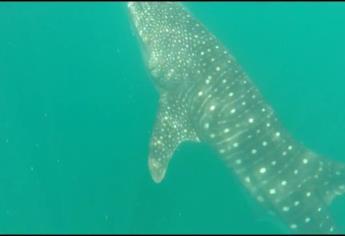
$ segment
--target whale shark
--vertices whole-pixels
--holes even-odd
[[[233,55],[181,2],[128,2],[129,16],[140,43],[144,62],[148,69],[152,83],[159,94],[159,107],[149,146],[148,165],[153,181],[160,183],[167,174],[167,169],[175,151],[184,142],[204,143],[214,150],[227,167],[232,171],[246,190],[258,203],[281,219],[291,233],[335,233],[339,231],[332,218],[329,206],[335,197],[345,193],[345,165],[316,153],[294,138],[284,127],[278,119],[277,115]]]

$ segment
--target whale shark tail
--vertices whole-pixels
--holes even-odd
[[[332,234],[337,233],[344,229],[339,229],[331,216],[330,205],[336,197],[345,194],[345,165],[336,161],[331,160],[312,154],[314,157],[314,161],[307,164],[311,165],[315,164],[314,168],[309,172],[308,177],[305,182],[298,186],[296,190],[289,196],[287,196],[283,202],[283,206],[281,209],[281,216],[288,223],[289,227],[293,232],[304,233],[324,234],[325,233]]]
[[[318,182],[320,183],[319,190],[322,195],[323,195],[324,199],[327,204],[331,204],[334,198],[337,196],[345,194],[345,164],[335,161],[327,160],[324,169],[325,167],[325,172],[323,175],[322,181]],[[320,173],[322,171],[322,167],[320,167],[319,169]]]

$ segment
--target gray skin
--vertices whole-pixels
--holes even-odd
[[[128,6],[133,25],[140,40],[145,61],[150,72],[154,84],[160,95],[160,105],[150,144],[149,167],[153,180],[158,183],[162,181],[174,152],[182,142],[189,141],[206,143],[218,152],[219,156],[230,169],[235,173],[248,191],[257,201],[282,219],[293,232],[304,233],[336,233],[336,228],[329,214],[328,206],[335,196],[345,193],[345,166],[326,159],[316,154],[291,137],[278,121],[274,112],[228,50],[198,21],[180,3],[156,2],[129,2]]]

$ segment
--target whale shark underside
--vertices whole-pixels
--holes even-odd
[[[227,166],[236,174],[243,185],[257,201],[282,219],[292,232],[305,233],[336,233],[337,228],[331,218],[328,207],[336,195],[345,193],[345,165],[328,160],[312,151],[294,139],[279,122],[273,110],[235,59],[216,37],[209,32],[204,25],[192,16],[190,12],[179,3],[173,2],[129,2],[128,6],[133,25],[142,45],[143,54],[154,84],[160,95],[160,105],[150,144],[149,159],[148,164],[153,180],[158,183],[164,178],[169,163],[177,147],[184,141],[205,142],[216,151]]]

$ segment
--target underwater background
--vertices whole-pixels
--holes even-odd
[[[185,143],[175,153],[164,181],[158,185],[151,180],[147,165],[148,146],[158,103],[158,94],[151,82],[140,51],[140,46],[130,23],[126,2],[86,2],[82,3],[50,2],[13,3],[1,2],[0,7],[0,233],[285,233],[286,229],[279,219],[270,215],[249,196],[236,178],[209,147],[201,144]],[[216,35],[233,54],[277,113],[279,119],[294,137],[316,152],[334,160],[345,161],[345,4],[321,2],[309,3],[267,2],[263,3],[215,2],[185,2],[188,9]],[[331,208],[335,221],[345,230],[345,196],[335,198]]]

